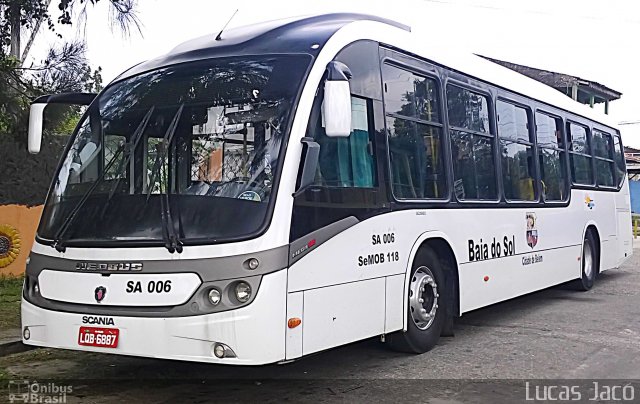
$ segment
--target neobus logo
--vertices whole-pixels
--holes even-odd
[[[291,256],[292,259],[295,258],[304,252],[305,252],[312,248],[316,243],[316,239],[312,239],[305,245],[294,252],[293,253]]]
[[[76,265],[76,270],[87,271],[142,271],[143,263],[129,263],[125,262],[117,263],[107,263],[85,262],[78,262]]]

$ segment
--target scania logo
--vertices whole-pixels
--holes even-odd
[[[82,323],[84,324],[99,325],[111,325],[111,326],[115,325],[113,318],[107,317],[85,316],[82,317]]]
[[[106,291],[106,287],[102,286],[100,286],[95,289],[94,294],[95,300],[99,303],[105,298],[107,290]]]
[[[76,270],[87,271],[141,271],[143,267],[143,263],[137,262],[126,262],[108,263],[86,262],[78,262],[76,265]]]

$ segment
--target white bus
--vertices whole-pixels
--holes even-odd
[[[442,334],[451,334],[454,316],[571,280],[583,290],[591,289],[598,273],[618,266],[632,253],[629,192],[619,130],[605,117],[546,86],[483,59],[434,50],[431,39],[416,37],[407,26],[375,17],[347,14],[333,14],[253,25],[186,42],[168,54],[129,69],[97,95],[63,94],[34,101],[30,125],[30,150],[39,150],[43,109],[51,102],[77,102],[89,105],[63,155],[48,196],[26,270],[22,310],[23,342],[29,345],[224,364],[256,365],[294,360],[308,354],[378,335],[397,350],[419,353],[431,350]]]

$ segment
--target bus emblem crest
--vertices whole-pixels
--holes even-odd
[[[95,299],[99,304],[103,300],[106,295],[107,290],[106,289],[104,286],[100,286],[95,289],[94,294]]]
[[[529,212],[526,215],[526,235],[527,243],[532,249],[536,246],[538,239],[538,232],[536,226],[536,217],[535,213]]]

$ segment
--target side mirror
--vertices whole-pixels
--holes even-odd
[[[328,137],[348,137],[351,132],[351,95],[349,83],[352,74],[347,65],[340,62],[332,61],[327,65],[327,78],[324,87],[324,92],[323,113],[325,128],[325,132]]]
[[[46,95],[38,98],[32,102],[30,109],[28,137],[28,151],[33,154],[39,153],[41,146],[44,115],[44,111],[47,106],[52,103],[59,104],[82,105],[89,105],[97,95],[92,93],[63,93],[54,95]]]
[[[40,152],[41,147],[43,124],[44,109],[49,104],[33,103],[30,108],[28,135],[28,151],[32,154],[36,154]]]

